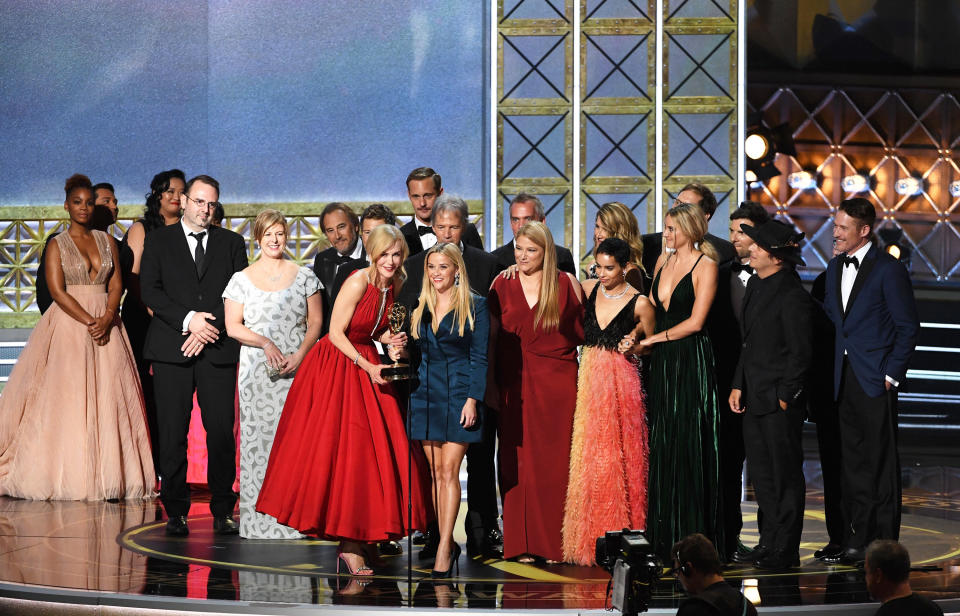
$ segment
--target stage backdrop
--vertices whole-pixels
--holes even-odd
[[[127,0],[95,1],[4,0],[0,22],[0,123],[4,146],[0,152],[0,205],[55,205],[63,202],[63,179],[76,171],[116,185],[121,203],[140,204],[154,173],[177,166],[188,175],[208,173],[221,180],[225,202],[359,201],[403,199],[405,175],[415,166],[431,165],[443,174],[445,187],[469,199],[482,198],[483,124],[483,2],[344,0],[323,2],[214,0],[208,2]]]

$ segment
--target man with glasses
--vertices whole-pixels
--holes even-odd
[[[207,437],[208,461],[208,483],[211,493],[210,507],[215,534],[238,534],[239,530],[231,515],[237,498],[232,488],[236,475],[234,428],[234,404],[239,344],[225,334],[222,293],[233,274],[248,266],[244,239],[233,231],[210,225],[219,200],[219,184],[213,177],[200,175],[187,182],[181,223],[159,228],[147,235],[141,265],[141,291],[143,302],[155,313],[145,337],[144,357],[153,362],[161,481],[161,499],[168,516],[166,535],[185,536],[189,533],[186,517],[190,506],[190,495],[186,480],[187,468],[187,436],[195,391]]]

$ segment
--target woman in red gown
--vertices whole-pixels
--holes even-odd
[[[554,243],[550,231],[543,223],[531,222],[522,226],[516,234],[515,249],[518,276],[511,278],[500,277],[495,281],[488,298],[495,352],[492,365],[494,400],[499,409],[499,458],[503,504],[504,556],[526,562],[541,558],[553,563],[562,561],[561,534],[577,388],[577,347],[584,342],[582,292],[576,277],[557,270]]]
[[[406,335],[380,337],[386,330],[390,308],[401,283],[401,266],[408,253],[406,244],[398,228],[385,224],[373,230],[365,243],[372,265],[353,274],[342,286],[332,310],[329,333],[303,361],[286,398],[256,509],[304,533],[341,542],[339,556],[351,575],[373,575],[365,559],[370,543],[399,539],[407,534],[407,501],[412,498],[412,528],[425,529],[424,491],[419,484],[420,472],[414,468],[412,488],[408,483],[408,445],[403,418],[393,387],[380,376],[382,367],[372,339],[392,344],[404,344]]]

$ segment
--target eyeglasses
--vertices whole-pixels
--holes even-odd
[[[192,201],[200,208],[216,208],[221,205],[219,201],[208,202],[202,199],[193,199],[188,195],[184,193],[182,196],[186,198],[187,200]]]

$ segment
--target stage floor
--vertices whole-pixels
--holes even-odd
[[[329,614],[330,605],[359,607],[476,608],[510,611],[535,610],[601,611],[607,604],[607,573],[601,569],[566,565],[538,566],[461,556],[457,578],[440,584],[423,579],[430,570],[420,566],[414,549],[412,584],[408,584],[407,555],[385,557],[376,577],[367,583],[336,574],[336,545],[317,540],[255,541],[214,536],[205,501],[198,499],[190,517],[189,538],[166,538],[158,501],[92,502],[34,502],[0,497],[0,614],[115,613],[106,611],[84,612],[80,608],[113,606],[122,610],[155,609],[244,613],[309,613],[314,605]],[[780,607],[779,613],[842,610],[844,614],[873,613],[860,571],[847,567],[830,567],[813,560],[812,552],[827,542],[819,493],[809,490],[799,570],[771,575],[742,566],[726,569],[725,578],[745,587],[761,608]],[[944,611],[960,611],[960,505],[955,499],[923,489],[909,488],[905,494],[902,539],[909,549],[915,566],[933,566],[936,571],[912,573],[913,588],[931,598],[948,600]],[[657,587],[650,611],[673,611],[683,596],[680,586],[667,575]],[[756,543],[755,504],[746,502],[744,542]],[[30,600],[60,603],[64,612],[42,611]]]

